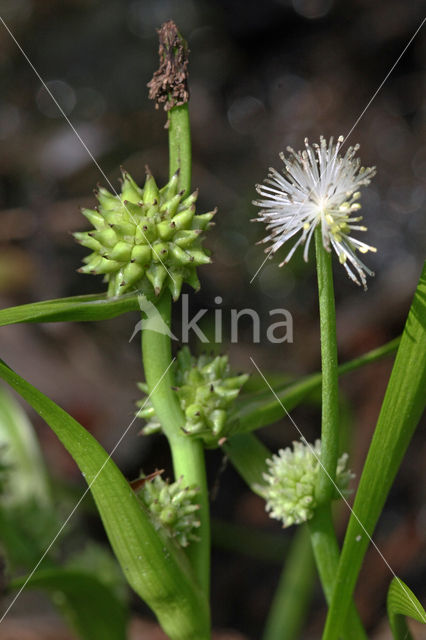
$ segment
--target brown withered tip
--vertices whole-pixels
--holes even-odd
[[[154,74],[151,80],[147,85],[149,89],[149,98],[155,100],[157,110],[163,104],[164,111],[168,111],[173,107],[185,104],[189,100],[188,81],[188,56],[189,50],[186,43],[180,34],[174,22],[170,20],[162,25],[158,31],[159,37],[159,51],[160,65],[158,69]]]
[[[130,485],[134,491],[136,491],[142,487],[146,482],[153,480],[156,476],[161,475],[164,473],[164,469],[159,469],[161,470],[156,469],[154,472],[142,478],[137,479],[129,482]]]

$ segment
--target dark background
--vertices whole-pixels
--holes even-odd
[[[200,269],[202,291],[191,298],[191,309],[216,308],[214,296],[223,297],[224,345],[209,345],[215,351],[227,351],[230,308],[254,308],[262,317],[262,342],[253,344],[249,322],[240,333],[240,342],[229,347],[233,369],[251,371],[250,355],[266,370],[301,375],[319,367],[319,340],[313,255],[306,265],[298,255],[283,269],[277,269],[278,259],[268,263],[250,284],[265,255],[255,243],[265,235],[262,226],[249,222],[256,214],[254,184],[264,178],[270,165],[279,168],[278,153],[289,145],[301,149],[304,137],[347,135],[423,20],[424,2],[389,0],[297,0],[213,2],[182,0],[66,0],[1,0],[0,14],[115,187],[121,164],[141,183],[146,162],[161,183],[168,178],[166,116],[148,100],[146,85],[157,66],[157,29],[166,19],[174,19],[190,46],[190,107],[193,143],[193,185],[200,188],[199,212],[218,206],[217,224],[205,243],[213,252],[213,265]],[[86,227],[78,205],[94,205],[92,190],[103,178],[5,29],[0,24],[0,293],[2,306],[103,290],[101,279],[75,273],[85,253],[67,233]],[[377,272],[366,293],[348,280],[343,269],[335,267],[340,359],[347,360],[396,336],[401,330],[422,265],[425,241],[424,213],[426,197],[425,80],[426,40],[421,30],[350,135],[349,144],[360,142],[363,165],[377,165],[377,176],[362,195],[366,242],[379,248],[365,260]],[[137,393],[135,381],[143,377],[137,343],[128,343],[137,315],[91,325],[82,324],[9,327],[0,332],[1,357],[86,425],[110,449],[132,417]],[[258,638],[279,573],[279,563],[221,551],[213,552],[213,618],[216,626],[236,628],[251,638]],[[421,502],[425,445],[417,434],[399,474],[375,538],[391,566],[420,596]],[[350,375],[341,385],[351,410],[353,429],[353,467],[359,472],[370,440],[390,370],[390,360]],[[279,526],[269,521],[259,500],[251,496],[230,468],[223,471],[220,453],[209,453],[209,476],[218,489],[212,514],[260,532],[280,533]],[[373,634],[383,625],[385,593],[391,576],[375,552],[368,553],[358,603]],[[115,456],[129,477],[170,463],[163,439],[138,440],[136,424]],[[49,468],[58,481],[80,485],[78,471],[47,428],[34,418]],[[270,309],[288,308],[294,319],[294,343],[274,347],[264,339]],[[288,420],[265,430],[264,439],[273,448],[288,445],[297,435]],[[310,407],[293,412],[308,440],[319,435],[319,409]],[[317,589],[303,638],[317,638],[324,614],[322,594]],[[95,536],[102,536],[94,520],[89,522]],[[138,612],[148,613],[135,602]]]

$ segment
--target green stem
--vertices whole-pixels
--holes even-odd
[[[327,602],[331,601],[340,553],[335,533],[331,511],[331,501],[335,492],[334,483],[339,452],[339,397],[335,307],[331,255],[323,246],[321,230],[318,226],[315,233],[320,322],[322,374],[322,411],[321,434],[321,462],[316,490],[317,507],[309,526],[314,554]],[[351,640],[367,638],[353,601],[351,602],[344,628],[344,637]]]
[[[178,169],[180,172],[179,176],[180,188],[185,191],[185,195],[189,194],[191,187],[191,163],[192,159],[189,114],[187,102],[186,104],[174,107],[169,111],[168,118],[169,144],[169,170],[170,178]]]
[[[263,640],[296,640],[300,637],[300,633],[307,616],[307,612],[315,580],[315,566],[308,531],[304,525],[294,535],[280,579],[270,610],[263,635]]]
[[[168,368],[171,362],[171,337],[144,329],[142,337],[142,349],[145,374],[153,405],[170,444],[175,478],[183,476],[187,485],[196,485],[200,492],[200,509],[199,514],[201,525],[199,529],[200,541],[191,543],[187,552],[200,584],[208,598],[209,593],[210,571],[210,529],[208,495],[203,446],[201,441],[193,440],[184,435],[182,428],[185,424],[185,418],[174,390],[174,378],[172,368]],[[188,193],[191,187],[191,148],[188,104],[171,108],[168,114],[169,130],[169,156],[170,160],[169,173],[170,177],[179,169],[179,181],[181,189]],[[171,298],[169,292],[164,292],[157,304],[157,308],[167,326],[171,326]]]
[[[320,323],[322,375],[321,467],[319,471],[316,497],[318,504],[325,504],[332,499],[334,491],[333,482],[335,478],[339,449],[339,403],[337,357],[336,325],[331,254],[323,247],[321,230],[318,226],[315,233]]]
[[[203,448],[201,441],[191,439],[184,435],[182,428],[185,424],[185,417],[182,411],[176,394],[173,390],[174,384],[174,378],[172,369],[171,345],[169,336],[145,329],[142,333],[142,349],[145,375],[149,390],[151,400],[164,432],[168,439],[172,455],[174,472],[176,478],[183,476],[187,485],[196,485],[200,491],[200,509],[199,514],[201,525],[198,531],[200,538],[200,542],[192,542],[188,549],[187,553],[200,584],[207,596],[209,592],[209,573],[210,537],[208,493]],[[157,304],[157,308],[165,323],[170,327],[171,315],[171,298],[169,293],[165,292]]]
[[[332,598],[340,552],[333,525],[330,503],[316,509],[313,517],[308,524],[311,536],[311,541],[315,559],[327,603],[329,604]],[[354,603],[351,601],[346,619],[342,636],[346,640],[367,640],[367,636]]]

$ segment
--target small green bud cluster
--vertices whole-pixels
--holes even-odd
[[[178,299],[183,283],[187,281],[195,290],[200,287],[196,267],[211,261],[201,244],[200,234],[210,226],[215,211],[195,216],[196,191],[187,197],[178,188],[178,171],[163,188],[159,190],[152,175],[148,171],[144,187],[140,188],[128,173],[123,171],[121,195],[114,195],[101,186],[96,193],[99,206],[95,209],[82,209],[83,214],[96,229],[73,234],[77,241],[93,252],[82,261],[86,264],[78,271],[88,274],[104,274],[104,281],[108,282],[108,296],[116,296],[146,285],[153,288],[156,295],[160,294],[165,286],[169,288],[174,300]]]
[[[176,390],[181,407],[185,415],[185,425],[182,425],[184,432],[189,436],[202,439],[207,447],[216,447],[222,438],[229,436],[232,428],[228,421],[228,411],[232,403],[237,397],[248,378],[248,374],[232,375],[227,356],[220,356],[214,357],[203,355],[198,358],[192,356],[186,345],[177,355],[177,364],[175,372]],[[160,431],[161,427],[151,403],[142,400],[137,404],[142,408],[137,415],[149,421],[142,431],[146,435]],[[148,394],[147,384],[139,383],[139,388]]]
[[[199,490],[193,487],[183,486],[183,475],[176,482],[170,483],[162,479],[161,475],[157,474],[152,478],[147,479],[140,488],[136,490],[138,496],[153,516],[157,528],[163,527],[169,536],[175,539],[181,547],[186,547],[193,541],[199,541],[196,531],[200,526],[200,522],[196,515],[200,505],[196,502]]]
[[[300,524],[312,518],[316,507],[315,490],[320,465],[321,441],[316,440],[314,445],[303,442],[293,442],[293,450],[289,447],[279,450],[278,454],[266,461],[270,471],[262,475],[268,485],[260,487],[262,493],[266,501],[266,509],[271,517],[282,521],[285,528],[295,524]],[[347,488],[350,481],[354,476],[346,467],[349,454],[344,453],[338,460],[335,483],[339,491],[336,489],[334,498],[340,497],[340,491],[345,497],[349,493]]]

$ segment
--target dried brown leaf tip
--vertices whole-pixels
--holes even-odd
[[[159,49],[160,67],[154,74],[152,80],[148,83],[149,91],[149,97],[155,101],[157,110],[163,103],[164,110],[168,111],[173,107],[185,104],[189,99],[189,93],[187,84],[188,72],[188,55],[189,51],[185,42],[173,21],[168,21],[162,25],[158,31],[159,35]]]

